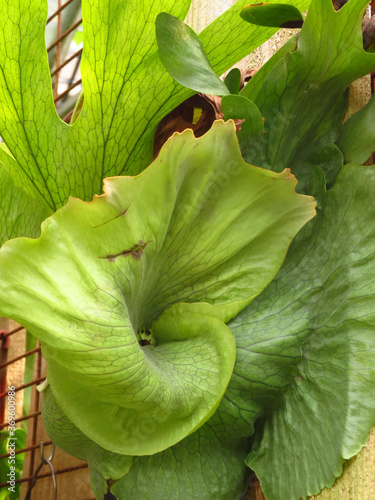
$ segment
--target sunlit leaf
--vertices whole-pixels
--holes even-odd
[[[198,139],[189,131],[175,137],[163,148],[155,162],[139,176],[108,179],[105,184],[105,195],[87,203],[74,198],[43,223],[41,237],[37,240],[21,238],[6,242],[0,252],[0,293],[1,313],[17,320],[42,342],[49,383],[58,404],[71,422],[97,445],[118,454],[141,455],[159,452],[176,443],[201,426],[216,410],[231,377],[235,358],[234,339],[225,323],[253,300],[275,275],[295,234],[314,214],[314,200],[295,193],[296,179],[287,171],[279,174],[247,165],[241,157],[233,123],[217,122],[209,133]]]
[[[291,28],[300,28],[303,23],[303,17],[300,11],[292,5],[286,4],[280,4],[268,3],[262,2],[264,3],[251,4],[243,8],[241,12],[241,17],[248,22],[261,26]]]

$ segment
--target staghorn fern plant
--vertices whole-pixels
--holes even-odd
[[[110,490],[119,499],[241,499],[251,469],[257,473],[267,500],[297,500],[331,485],[342,470],[343,460],[358,453],[375,421],[374,384],[374,241],[375,208],[370,198],[375,184],[375,168],[361,166],[374,146],[374,101],[343,125],[349,83],[375,68],[375,55],[364,51],[360,23],[367,2],[352,0],[336,12],[330,0],[313,0],[305,20],[296,8],[306,9],[306,1],[243,9],[242,16],[267,26],[248,25],[239,15],[246,2],[239,1],[198,37],[178,19],[184,18],[190,2],[83,0],[84,48],[82,67],[85,102],[73,127],[61,122],[54,112],[44,40],[45,2],[20,0],[18,7],[0,4],[2,42],[0,46],[0,133],[8,146],[1,149],[1,197],[0,312],[24,324],[41,341],[49,378],[43,401],[43,419],[49,435],[60,447],[89,463],[93,488],[99,500]],[[160,119],[194,92],[182,86],[223,96],[222,107],[227,123],[217,121],[207,134],[197,140],[189,130],[170,139],[150,167],[153,134]],[[297,21],[303,26],[300,35],[286,44],[257,74],[240,93],[235,75],[223,82],[216,76],[270,36],[278,25]],[[231,119],[245,120],[237,134]]]

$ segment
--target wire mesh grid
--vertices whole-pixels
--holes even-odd
[[[83,49],[82,43],[72,43],[72,36],[82,27],[82,20],[80,8],[81,0],[69,0],[62,5],[62,0],[57,0],[57,10],[52,13],[48,18],[46,24],[48,28],[53,22],[52,30],[56,35],[56,39],[49,43],[47,49],[51,70],[51,76],[52,80],[54,101],[57,109],[62,101],[66,101],[75,89],[74,95],[77,96],[82,85],[82,81],[79,74],[79,69],[81,57]],[[67,19],[73,23],[68,27],[64,26],[63,21],[64,10],[68,9],[72,9],[72,14]],[[69,121],[72,112],[63,117],[65,121]],[[63,91],[61,83],[65,84]],[[73,50],[75,46],[78,50]]]
[[[42,356],[39,341],[34,349],[28,350],[17,356],[8,358],[8,353],[11,342],[17,343],[17,336],[25,335],[25,331],[20,325],[10,330],[0,330],[0,337],[1,341],[0,374],[1,390],[0,399],[1,403],[0,410],[0,430],[6,430],[8,423],[6,408],[8,389],[13,384],[17,402],[17,395],[31,387],[31,401],[27,414],[22,414],[14,420],[17,427],[21,424],[27,422],[27,437],[26,446],[15,451],[15,455],[25,454],[23,477],[14,482],[22,485],[20,498],[25,498],[28,489],[32,483],[36,469],[40,464],[40,450],[42,442],[47,454],[49,454],[52,444],[44,430],[41,420],[41,396],[35,387],[45,380],[45,367]],[[87,464],[72,457],[59,450],[57,460],[55,464],[54,475],[58,478],[63,475],[88,468]],[[24,383],[13,383],[8,373],[8,368],[14,366],[30,357],[33,361],[33,373],[31,381]],[[96,500],[90,495],[91,491],[88,474],[80,479],[82,494],[86,489],[89,496],[80,496],[75,498],[83,498],[87,500]],[[44,498],[52,498],[53,489],[51,481],[46,481],[41,490],[45,492]],[[37,478],[38,482],[52,476],[52,471],[46,468],[41,470]],[[65,496],[64,491],[64,481],[58,480],[59,499],[74,498]],[[30,500],[40,498],[40,492],[37,487],[34,494],[29,496]],[[0,455],[0,460],[9,457],[10,453]],[[8,486],[8,482],[1,482],[0,489]],[[71,482],[71,478],[67,476],[66,481]],[[18,404],[18,416],[20,413],[20,408]]]
[[[5,430],[8,425],[6,410],[7,406],[8,386],[13,383],[9,374],[10,369],[20,363],[23,371],[27,359],[32,360],[33,369],[31,380],[27,381],[23,378],[21,383],[16,383],[14,391],[17,395],[22,395],[27,389],[31,393],[30,404],[27,412],[14,419],[17,426],[27,423],[27,437],[26,446],[15,451],[15,455],[25,454],[25,459],[22,477],[14,482],[22,485],[20,499],[52,498],[52,482],[44,484],[44,488],[31,494],[27,498],[27,492],[34,478],[35,472],[40,464],[40,457],[41,441],[48,454],[53,445],[45,433],[41,419],[41,396],[35,387],[45,380],[45,367],[42,356],[39,341],[33,349],[27,350],[25,341],[25,331],[21,325],[11,328],[0,330],[0,431]],[[79,67],[83,49],[82,44],[70,44],[69,50],[62,50],[63,43],[71,37],[82,26],[82,19],[80,15],[69,26],[64,28],[63,18],[64,12],[75,3],[76,11],[80,13],[81,0],[68,0],[64,4],[61,0],[57,0],[57,9],[50,14],[47,20],[47,26],[55,23],[55,39],[48,44],[47,51],[50,57],[51,80],[55,105],[61,117],[68,123],[72,114],[74,104],[79,93],[82,82],[79,72]],[[88,467],[86,463],[73,458],[58,449],[59,457],[54,470],[56,478],[66,477],[65,483],[57,479],[58,500],[72,499],[87,500],[96,500],[89,485]],[[23,336],[23,353],[15,356],[9,356],[11,342],[17,345],[17,338]],[[38,481],[49,480],[53,474],[51,470],[42,468],[37,477]],[[375,72],[371,76],[371,92],[375,93]],[[375,14],[375,0],[371,0],[371,15]],[[72,493],[68,493],[64,487],[69,483],[72,487]],[[0,460],[8,458],[10,453],[0,455]],[[7,486],[9,482],[0,482],[0,489]],[[70,96],[69,106],[62,106]],[[72,473],[76,474],[72,482]],[[23,397],[19,397],[21,401],[22,408]]]

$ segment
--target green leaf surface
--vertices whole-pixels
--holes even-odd
[[[243,96],[239,95],[232,95],[228,96],[223,96],[221,104],[223,113],[226,120],[231,119],[243,119],[245,120],[237,134],[242,154],[245,156],[263,139],[264,133],[264,124],[262,115],[256,105]]]
[[[100,193],[104,176],[121,174],[130,154],[150,120],[165,101],[165,95],[160,91],[166,82],[159,79],[165,72],[158,61],[154,30],[155,18],[162,9],[182,18],[186,15],[190,1],[159,0],[157,3],[147,0],[141,4],[135,1],[84,0],[82,4],[85,45],[81,67],[85,101],[82,111],[75,125],[71,127],[61,121],[57,115],[54,107],[44,35],[48,1],[20,0],[19,5],[1,3],[0,11],[0,102],[4,111],[0,119],[0,133],[18,163],[11,173],[31,194],[54,210],[65,203],[70,194],[85,199],[91,199],[94,193]],[[153,72],[156,61],[160,71]]]
[[[36,237],[40,235],[40,226],[43,220],[52,213],[40,203],[29,196],[22,188],[15,185],[6,168],[12,165],[15,161],[4,149],[0,147],[0,246],[9,239],[21,236]]]
[[[342,152],[346,162],[354,162],[362,164],[368,160],[375,149],[375,96],[372,96],[368,104],[363,108],[348,119],[343,126],[337,141],[337,146]]]
[[[256,26],[245,22],[240,16],[242,8],[248,4],[248,0],[237,0],[232,7],[227,10],[198,35],[203,44],[207,56],[215,72],[220,75],[270,38],[277,30],[276,28],[271,28]],[[310,0],[292,0],[289,2],[282,2],[292,4],[302,12],[308,8],[310,4]]]
[[[0,9],[0,102],[3,111],[0,117],[0,132],[16,161],[9,172],[17,184],[23,186],[30,195],[53,210],[63,205],[70,195],[86,200],[101,192],[103,179],[108,176],[140,173],[152,160],[153,137],[157,126],[163,117],[191,95],[192,91],[177,84],[164,69],[158,56],[154,24],[158,14],[163,10],[183,20],[188,10],[191,0],[130,1],[82,0],[84,43],[81,70],[85,99],[81,114],[73,127],[63,123],[58,117],[54,108],[44,34],[48,0],[21,0],[17,5],[2,1]],[[201,33],[200,37],[215,73],[220,74],[270,37],[275,30],[247,25],[238,15],[247,0],[240,0]],[[295,1],[299,7],[307,7],[308,0]]]
[[[207,94],[216,95],[225,95],[230,93],[227,87],[221,79],[215,73],[204,51],[203,45],[198,36],[189,26],[181,21],[177,18],[166,13],[160,13],[157,18],[156,23],[156,35],[158,44],[159,54],[161,61],[171,76],[179,83],[190,89]]]
[[[159,318],[154,327],[159,343],[142,348],[137,342],[135,333],[129,324],[122,328],[124,346],[115,336],[107,338],[103,347],[97,347],[97,343],[91,342],[91,350],[70,353],[71,361],[80,366],[69,367],[69,355],[60,353],[57,361],[54,347],[44,346],[43,352],[49,364],[47,375],[58,402],[70,419],[93,440],[101,446],[116,453],[128,455],[153,454],[174,444],[204,423],[215,410],[224,392],[233,369],[235,354],[235,344],[228,328],[218,319],[203,315],[188,313]],[[79,336],[87,344],[91,335]],[[109,349],[104,366],[103,353],[104,349]],[[104,415],[107,410],[108,416],[105,420],[97,415]]]
[[[249,443],[247,439],[222,437],[211,424],[213,418],[193,434],[171,448],[161,453],[150,456],[136,457],[128,474],[114,485],[111,490],[118,500],[148,500],[183,499],[190,500],[198,498],[202,500],[241,500],[246,490],[246,481],[250,472],[244,464]]]
[[[324,487],[330,487],[342,471],[344,459],[353,457],[367,441],[368,434],[375,422],[375,404],[373,396],[375,388],[374,364],[375,360],[375,316],[374,311],[375,283],[375,207],[371,197],[375,187],[375,167],[362,167],[347,164],[342,170],[333,189],[326,193],[322,189],[319,197],[322,201],[318,215],[297,237],[278,276],[257,299],[229,323],[237,343],[237,358],[234,373],[222,404],[231,412],[237,435],[244,435],[247,426],[250,434],[255,430],[255,441],[246,462],[259,478],[267,500],[298,500],[317,493]]]
[[[262,2],[264,3],[252,4],[244,7],[241,12],[241,17],[248,22],[261,26],[273,27],[296,28],[300,28],[303,22],[303,17],[300,11],[292,5],[286,4],[280,4],[268,3]]]
[[[26,431],[21,428],[17,428],[14,432],[14,436],[10,436],[9,430],[4,430],[0,431],[0,455],[10,454],[11,449],[17,451],[25,447],[26,443]],[[22,476],[23,465],[25,454],[23,453],[0,459],[0,474],[1,482],[11,481],[11,471],[14,472],[14,476],[15,480],[19,480]],[[14,486],[9,483],[8,487],[3,487],[0,491],[0,500],[19,500],[20,494],[21,484],[17,482]]]
[[[229,71],[224,80],[224,82],[231,94],[238,94],[240,89],[241,79],[241,71],[237,68],[233,68],[233,69]]]
[[[264,139],[245,156],[246,160],[257,165],[279,171],[288,166],[299,180],[298,188],[302,193],[308,186],[311,169],[316,165],[322,166],[327,178],[328,185],[332,185],[343,163],[341,153],[335,145],[347,103],[347,89],[351,82],[373,70],[375,66],[375,55],[363,51],[363,45],[361,27],[362,16],[367,4],[366,0],[351,0],[338,11],[334,10],[331,0],[313,0],[299,37],[297,50],[285,53],[281,60],[279,55],[274,56],[274,61],[268,63],[269,72],[264,71],[254,77],[240,93],[255,103],[266,119]],[[292,48],[294,42],[289,42]]]
[[[217,122],[210,132],[197,140],[189,130],[169,141],[151,167],[139,176],[108,179],[105,184],[105,195],[87,203],[71,198],[67,205],[44,222],[39,240],[23,239],[8,241],[0,252],[1,313],[17,320],[41,340],[48,365],[48,378],[57,401],[68,417],[79,429],[105,449],[128,455],[152,454],[173,445],[201,425],[214,412],[222,397],[232,372],[235,354],[235,341],[224,323],[233,317],[265,287],[280,267],[291,240],[300,227],[315,214],[313,198],[295,194],[296,181],[287,171],[280,174],[250,166],[241,157],[233,123]],[[140,346],[136,337],[143,332],[151,332],[152,345]]]
[[[131,457],[110,452],[104,449],[91,440],[83,433],[69,420],[61,409],[56,400],[49,385],[43,393],[42,410],[43,424],[48,435],[54,444],[66,452],[88,463],[90,471],[91,483],[95,493],[97,500],[102,500],[107,492],[109,488],[107,481],[115,481],[127,474],[132,464],[133,457]]]
[[[260,93],[265,80],[279,61],[284,60],[284,57],[287,53],[296,51],[298,38],[295,34],[286,43],[282,45],[272,57],[266,61],[252,77],[248,83],[244,87],[239,94],[250,99],[255,98]]]

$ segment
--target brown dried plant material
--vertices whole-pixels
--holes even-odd
[[[363,45],[365,50],[373,52],[375,51],[375,14],[370,18],[372,19],[364,19],[363,22],[362,26],[363,32]]]
[[[214,96],[207,96],[203,94],[198,94],[193,96],[185,101],[162,119],[157,128],[154,139],[153,154],[153,158],[155,159],[164,143],[176,132],[181,132],[187,129],[192,129],[196,137],[202,136],[211,128],[212,124],[215,120],[223,118],[221,110],[221,98]]]
[[[224,119],[221,107],[221,97],[198,93],[185,101],[162,119],[157,128],[154,139],[153,152],[153,158],[155,159],[164,143],[176,132],[181,132],[187,129],[192,129],[196,138],[205,134],[211,127],[214,121],[220,119]],[[252,78],[259,68],[254,68],[245,70],[241,72],[241,88]],[[244,120],[234,120],[238,131],[239,131]]]
[[[337,11],[341,9],[348,1],[349,0],[332,0],[333,5],[335,10]]]
[[[246,495],[245,500],[266,500],[261,489],[260,482],[255,473],[253,473],[250,478],[248,485],[248,489]]]
[[[250,69],[248,68],[241,70],[241,80],[240,89],[242,89],[248,82],[259,70],[261,66],[257,66]]]

